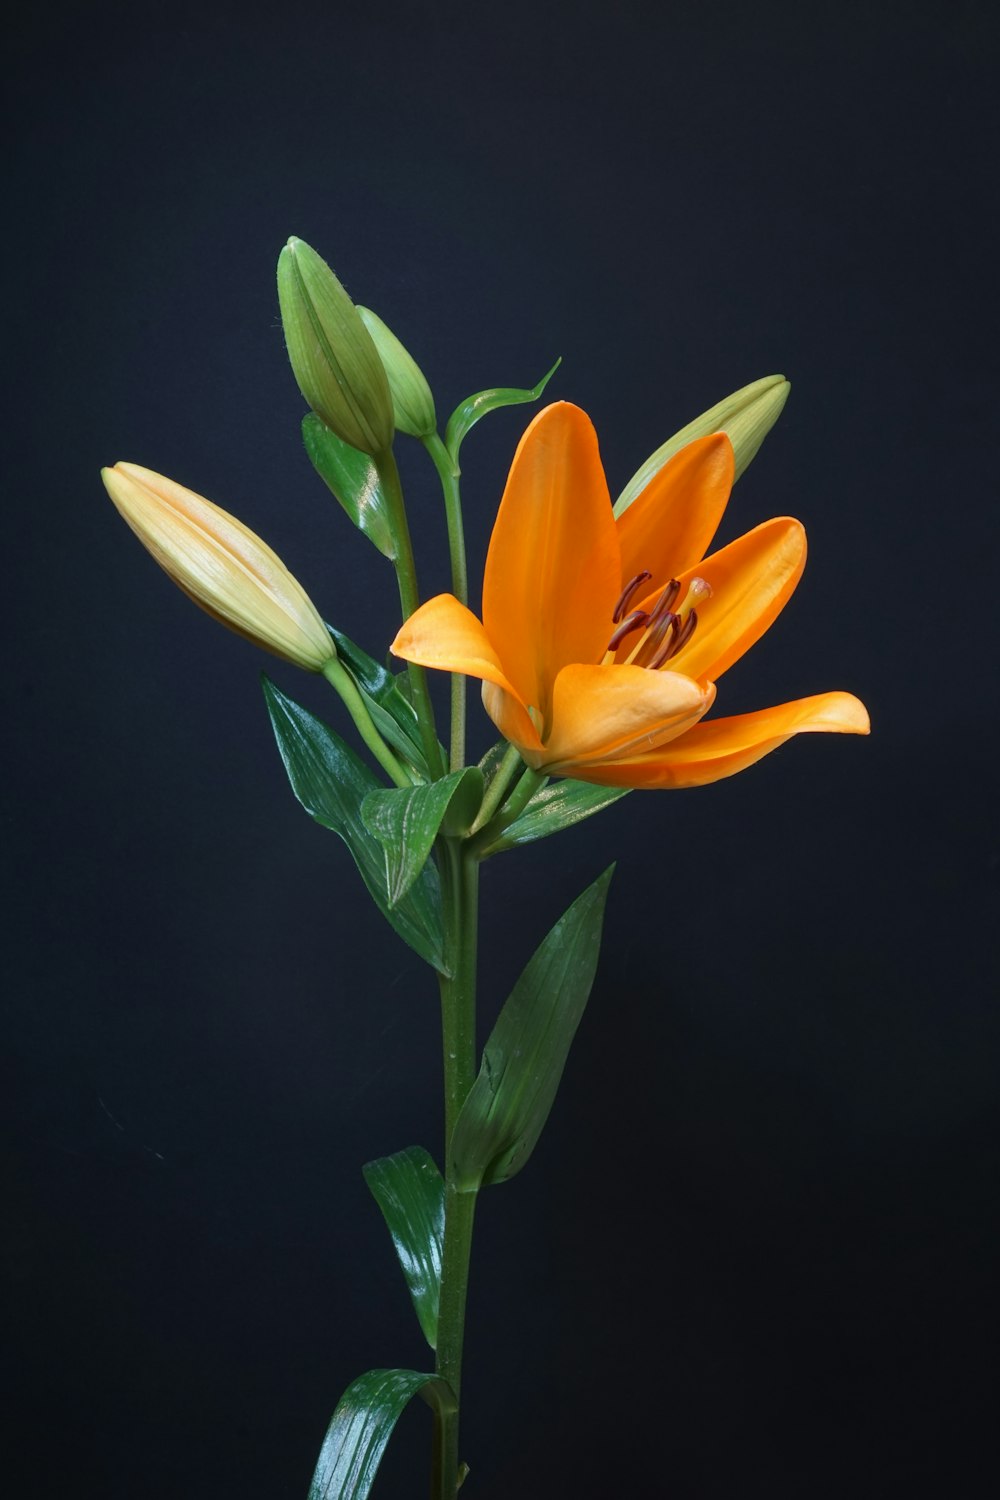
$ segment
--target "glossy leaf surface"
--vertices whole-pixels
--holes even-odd
[[[365,1180],[377,1202],[390,1232],[421,1327],[431,1348],[436,1349],[445,1210],[445,1188],[443,1178],[429,1153],[421,1147],[410,1147],[393,1155],[370,1162],[362,1168]]]
[[[398,677],[369,655],[340,631],[328,625],[327,629],[334,640],[340,659],[347,668],[363,696],[372,718],[383,737],[413,765],[424,774],[428,775],[420,734],[419,720],[410,700],[400,688],[408,682],[405,673]]]
[[[440,885],[434,864],[427,862],[404,899],[391,906],[386,885],[386,866],[382,847],[367,830],[361,816],[361,805],[370,792],[380,789],[380,783],[352,750],[325,724],[284,694],[265,675],[262,679],[265,698],[281,756],[295,796],[316,821],[338,834],[347,843],[370,894],[391,925],[418,954],[442,973],[447,973],[444,956]]]
[[[561,356],[534,388],[493,388],[476,393],[468,398],[457,407],[449,419],[445,437],[446,446],[453,457],[457,458],[461,444],[470,430],[482,417],[495,410],[514,405],[527,403],[539,399],[549,381],[561,362]]]
[[[403,789],[381,789],[371,792],[362,805],[362,817],[367,829],[384,850],[386,870],[385,877],[390,905],[394,906],[404,899],[425,866],[439,831],[459,835],[467,830],[482,803],[483,777],[478,767],[469,767],[422,786]]]
[[[488,850],[489,854],[535,841],[574,825],[622,798],[631,789],[605,786],[566,779],[547,785],[534,795],[523,813],[505,829]]]
[[[374,544],[385,557],[393,560],[399,556],[391,525],[391,512],[373,459],[367,454],[352,447],[330,429],[312,412],[303,417],[302,432],[305,448],[313,465],[352,521]]]
[[[380,1462],[400,1414],[413,1396],[419,1393],[433,1409],[455,1411],[454,1397],[448,1384],[437,1377],[407,1370],[373,1370],[357,1378],[344,1393],[331,1419],[308,1494],[308,1500],[366,1500],[374,1482]]]
[[[484,1050],[480,1072],[456,1122],[451,1149],[459,1187],[463,1192],[510,1178],[524,1165],[536,1145],[552,1106],[571,1043],[588,1000],[597,964],[606,896],[613,869],[613,865],[573,903],[532,956],[507,1000]]]

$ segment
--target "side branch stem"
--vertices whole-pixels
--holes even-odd
[[[398,471],[393,453],[390,449],[374,458],[378,474],[393,511],[393,533],[399,553],[394,561],[403,619],[408,619],[418,608],[420,601],[413,550]],[[425,757],[432,776],[437,777],[445,773],[434,721],[434,713],[424,668],[409,662],[408,670],[414,705],[418,717]]]
[[[453,593],[463,605],[468,605],[468,587],[466,549],[460,489],[461,467],[435,431],[423,439],[424,445],[436,468],[442,485],[445,506]],[[463,768],[465,761],[466,705],[466,678],[461,674],[453,674],[451,680],[451,726],[450,767],[453,771]]]
[[[362,739],[380,765],[397,787],[408,788],[414,783],[412,779],[394,755],[374,724],[364,701],[351,676],[339,659],[332,659],[323,669],[323,675],[343,700]]]

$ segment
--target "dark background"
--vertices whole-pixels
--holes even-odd
[[[303,816],[287,789],[259,695],[258,669],[340,723],[329,691],[216,628],[158,573],[105,500],[97,469],[122,457],[164,471],[235,510],[276,547],[331,619],[378,654],[395,632],[392,576],[313,477],[297,436],[302,405],[285,361],[272,268],[289,233],[307,238],[406,341],[430,379],[442,418],[469,392],[494,383],[530,384],[561,354],[551,395],[578,401],[596,420],[613,494],[662,438],[738,385],[778,369],[794,381],[786,414],[738,490],[723,537],[787,511],[807,524],[812,557],[797,598],[719,692],[723,713],[844,687],[870,705],[873,737],[805,736],[738,778],[688,793],[637,794],[577,830],[486,867],[482,1012],[485,1027],[535,943],[585,884],[617,857],[599,977],[547,1132],[523,1176],[483,1197],[474,1256],[464,1443],[473,1497],[983,1494],[996,1463],[991,1399],[1000,1025],[990,969],[996,917],[996,572],[995,147],[988,95],[998,64],[994,6],[984,3],[847,5],[318,6],[49,6],[17,22],[8,51],[15,159],[8,188],[6,560],[10,934],[4,1272],[10,1329],[4,1470],[12,1494],[129,1500],[302,1497],[334,1402],[364,1368],[428,1362],[360,1163],[417,1141],[440,1152],[434,982],[371,908],[342,846]],[[475,577],[525,410],[495,414],[465,444],[465,496]],[[416,445],[399,441],[427,593],[445,584],[437,481]],[[422,1494],[428,1420],[406,1413],[377,1494]]]

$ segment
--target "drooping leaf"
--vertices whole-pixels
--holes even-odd
[[[433,1158],[421,1147],[413,1147],[368,1163],[362,1169],[366,1182],[377,1202],[390,1232],[421,1327],[431,1348],[436,1350],[445,1211],[445,1184]]]
[[[352,521],[374,544],[385,557],[395,561],[398,551],[391,522],[391,511],[374,462],[369,455],[354,448],[335,433],[313,412],[303,418],[302,429],[303,441],[311,462]]]
[[[399,935],[439,972],[449,973],[445,962],[440,884],[435,865],[427,861],[405,898],[391,906],[386,885],[386,865],[381,845],[369,834],[360,814],[365,797],[381,786],[372,773],[336,733],[303,707],[282,693],[266,676],[262,677],[265,698],[281,756],[295,796],[316,821],[338,834],[348,846],[373,900]]]
[[[549,836],[585,819],[622,798],[631,789],[601,786],[566,778],[548,785],[534,795],[523,813],[503,831],[485,853],[492,854]]]
[[[469,397],[455,409],[448,421],[444,443],[453,457],[457,459],[461,444],[470,430],[483,416],[496,409],[538,400],[561,361],[561,356],[542,379],[532,388],[493,388],[479,392]]]
[[[461,1191],[474,1191],[479,1185],[504,1181],[521,1169],[535,1147],[552,1106],[571,1043],[589,997],[598,958],[604,907],[613,866],[578,897],[546,937],[525,968],[504,1005],[484,1050],[481,1069],[456,1122],[451,1148],[457,1183]]]
[[[407,1370],[372,1370],[354,1380],[344,1393],[331,1419],[308,1493],[308,1500],[365,1500],[371,1490],[382,1456],[400,1415],[412,1397],[419,1393],[434,1410],[452,1413],[455,1409],[454,1396],[449,1385],[438,1377]]]
[[[422,743],[418,717],[408,695],[408,679],[405,673],[396,676],[340,631],[327,624],[327,628],[335,643],[340,659],[349,671],[364,698],[372,718],[383,737],[413,765],[424,774],[428,774]]]
[[[479,767],[468,767],[425,785],[402,789],[380,789],[369,793],[362,807],[362,817],[366,827],[385,851],[386,883],[390,905],[394,906],[405,897],[425,865],[438,832],[460,834],[467,830],[482,803],[483,779]]]

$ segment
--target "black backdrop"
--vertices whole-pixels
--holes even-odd
[[[807,736],[740,777],[693,793],[634,795],[596,821],[485,870],[484,1025],[534,944],[581,887],[617,857],[599,978],[548,1130],[524,1175],[483,1197],[475,1248],[464,1442],[472,1496],[982,1493],[972,1476],[992,1445],[987,1377],[996,1219],[998,1005],[987,967],[996,914],[995,423],[993,165],[986,92],[998,66],[993,7],[985,4],[479,6],[174,5],[47,7],[19,21],[10,44],[14,158],[8,198],[6,558],[10,936],[4,1272],[10,1327],[5,1470],[16,1494],[130,1500],[301,1497],[335,1399],[361,1369],[426,1361],[360,1162],[440,1135],[435,995],[427,973],[371,911],[343,848],[300,813],[285,785],[255,681],[263,658],[193,609],[144,556],[103,495],[96,470],[122,457],[165,471],[234,509],[274,544],[331,618],[378,653],[394,631],[391,579],[313,477],[297,438],[301,403],[284,360],[272,266],[290,232],[324,252],[356,298],[378,309],[421,360],[443,412],[482,385],[531,383],[562,354],[552,391],[593,414],[614,491],[663,437],[734,387],[777,369],[794,381],[783,419],[738,490],[726,537],[778,512],[802,517],[813,549],[801,591],[771,633],[724,683],[724,712],[836,687],[857,691],[872,709],[872,739]],[[523,411],[484,421],[464,448],[470,551],[477,574]],[[445,584],[435,478],[412,444],[401,454],[428,592]],[[421,1494],[427,1438],[424,1411],[407,1412],[377,1493]],[[275,664],[285,689],[332,713],[325,688]]]

